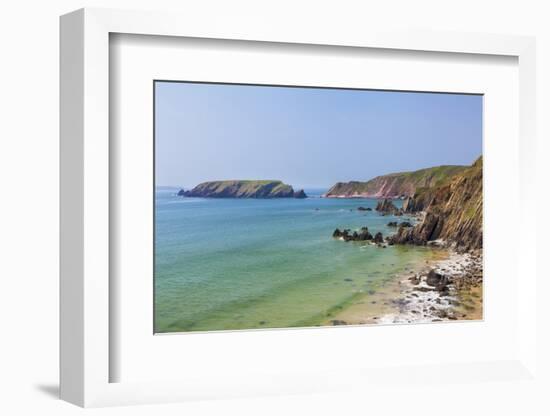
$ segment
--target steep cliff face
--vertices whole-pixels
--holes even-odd
[[[189,197],[222,198],[305,198],[308,197],[303,190],[296,191],[289,185],[285,184],[281,181],[273,180],[230,180],[228,181],[213,181],[201,183],[192,189],[187,191],[179,192],[178,195]]]
[[[472,166],[454,177],[448,183],[429,189],[425,189],[417,195],[406,201],[410,212],[421,206],[425,213],[425,217],[421,223],[412,228],[403,228],[391,239],[395,243],[426,244],[431,241],[442,239],[446,244],[455,246],[459,251],[469,251],[482,248],[483,240],[482,230],[483,218],[482,158],[480,157]]]
[[[350,181],[352,182],[337,182],[325,195],[325,197],[344,197],[348,198],[355,197],[394,198],[405,196],[413,196],[418,188],[429,188],[443,184],[454,175],[463,172],[468,166],[445,165],[409,172],[394,173],[377,177],[366,182]]]

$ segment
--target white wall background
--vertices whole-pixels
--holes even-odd
[[[206,20],[211,13],[226,15],[229,20],[234,14],[261,15],[282,23],[306,26],[313,20],[332,26],[364,26],[372,22],[387,21],[389,25],[447,30],[536,35],[538,43],[539,206],[533,208],[533,225],[539,228],[540,267],[544,266],[549,244],[544,241],[549,229],[547,215],[550,191],[543,178],[549,178],[550,84],[550,13],[546,0],[394,0],[330,1],[288,0],[248,1],[90,0],[86,1],[54,0],[5,0],[0,11],[0,181],[2,198],[0,204],[0,414],[12,415],[37,413],[63,415],[81,413],[81,409],[57,400],[58,354],[58,63],[58,16],[81,7],[106,7],[184,11]],[[268,398],[92,410],[96,415],[177,414],[210,415],[229,414],[249,415],[310,414],[330,415],[343,414],[444,414],[448,415],[489,414],[550,414],[550,404],[544,399],[550,390],[550,383],[535,390],[529,383],[519,387],[505,382],[473,386],[464,385],[434,386],[429,392],[412,389],[398,395],[389,387],[386,394],[376,396],[339,393],[329,395]],[[539,287],[540,301],[539,337],[541,341],[540,368],[549,375],[550,327],[549,312],[543,301],[550,285],[543,281]],[[510,227],[511,236],[520,231],[503,224]]]

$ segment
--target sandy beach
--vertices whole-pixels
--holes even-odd
[[[479,320],[483,319],[482,306],[482,291],[483,287],[482,276],[482,256],[480,252],[458,253],[451,250],[440,249],[436,257],[415,269],[399,275],[374,293],[368,293],[348,307],[329,319],[325,324],[330,325],[396,324],[405,323],[424,323],[459,320]],[[441,281],[434,285],[434,276],[440,276]],[[432,278],[427,277],[432,272]]]

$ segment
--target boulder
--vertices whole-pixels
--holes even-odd
[[[447,292],[447,287],[449,283],[449,279],[444,275],[439,273],[432,269],[428,274],[426,280],[427,285],[434,287],[441,292]]]
[[[374,242],[378,244],[380,244],[384,242],[383,236],[381,232],[379,232],[375,234],[374,238]]]
[[[186,191],[183,188],[181,189],[177,192],[178,197],[179,196],[185,196]]]
[[[342,233],[342,237],[344,240],[345,241],[350,241],[351,239],[350,231],[349,229],[345,229]]]
[[[373,237],[370,233],[367,227],[362,227],[359,232],[358,235],[358,241],[363,241],[372,240],[373,238]]]
[[[441,282],[441,281],[444,277],[443,275],[437,272],[433,269],[431,270],[430,270],[426,278],[426,283],[430,286],[434,286],[434,287]]]
[[[390,222],[386,225],[390,227],[397,227],[398,225],[398,223],[396,222]]]
[[[404,228],[408,228],[414,226],[408,221],[404,221],[399,224],[399,227]]]
[[[339,238],[342,237],[342,231],[340,231],[337,227],[334,231],[332,236],[335,238]]]

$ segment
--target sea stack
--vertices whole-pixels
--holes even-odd
[[[396,214],[400,211],[399,210],[393,203],[391,199],[384,199],[383,201],[379,201],[375,209],[379,212],[385,214]]]

